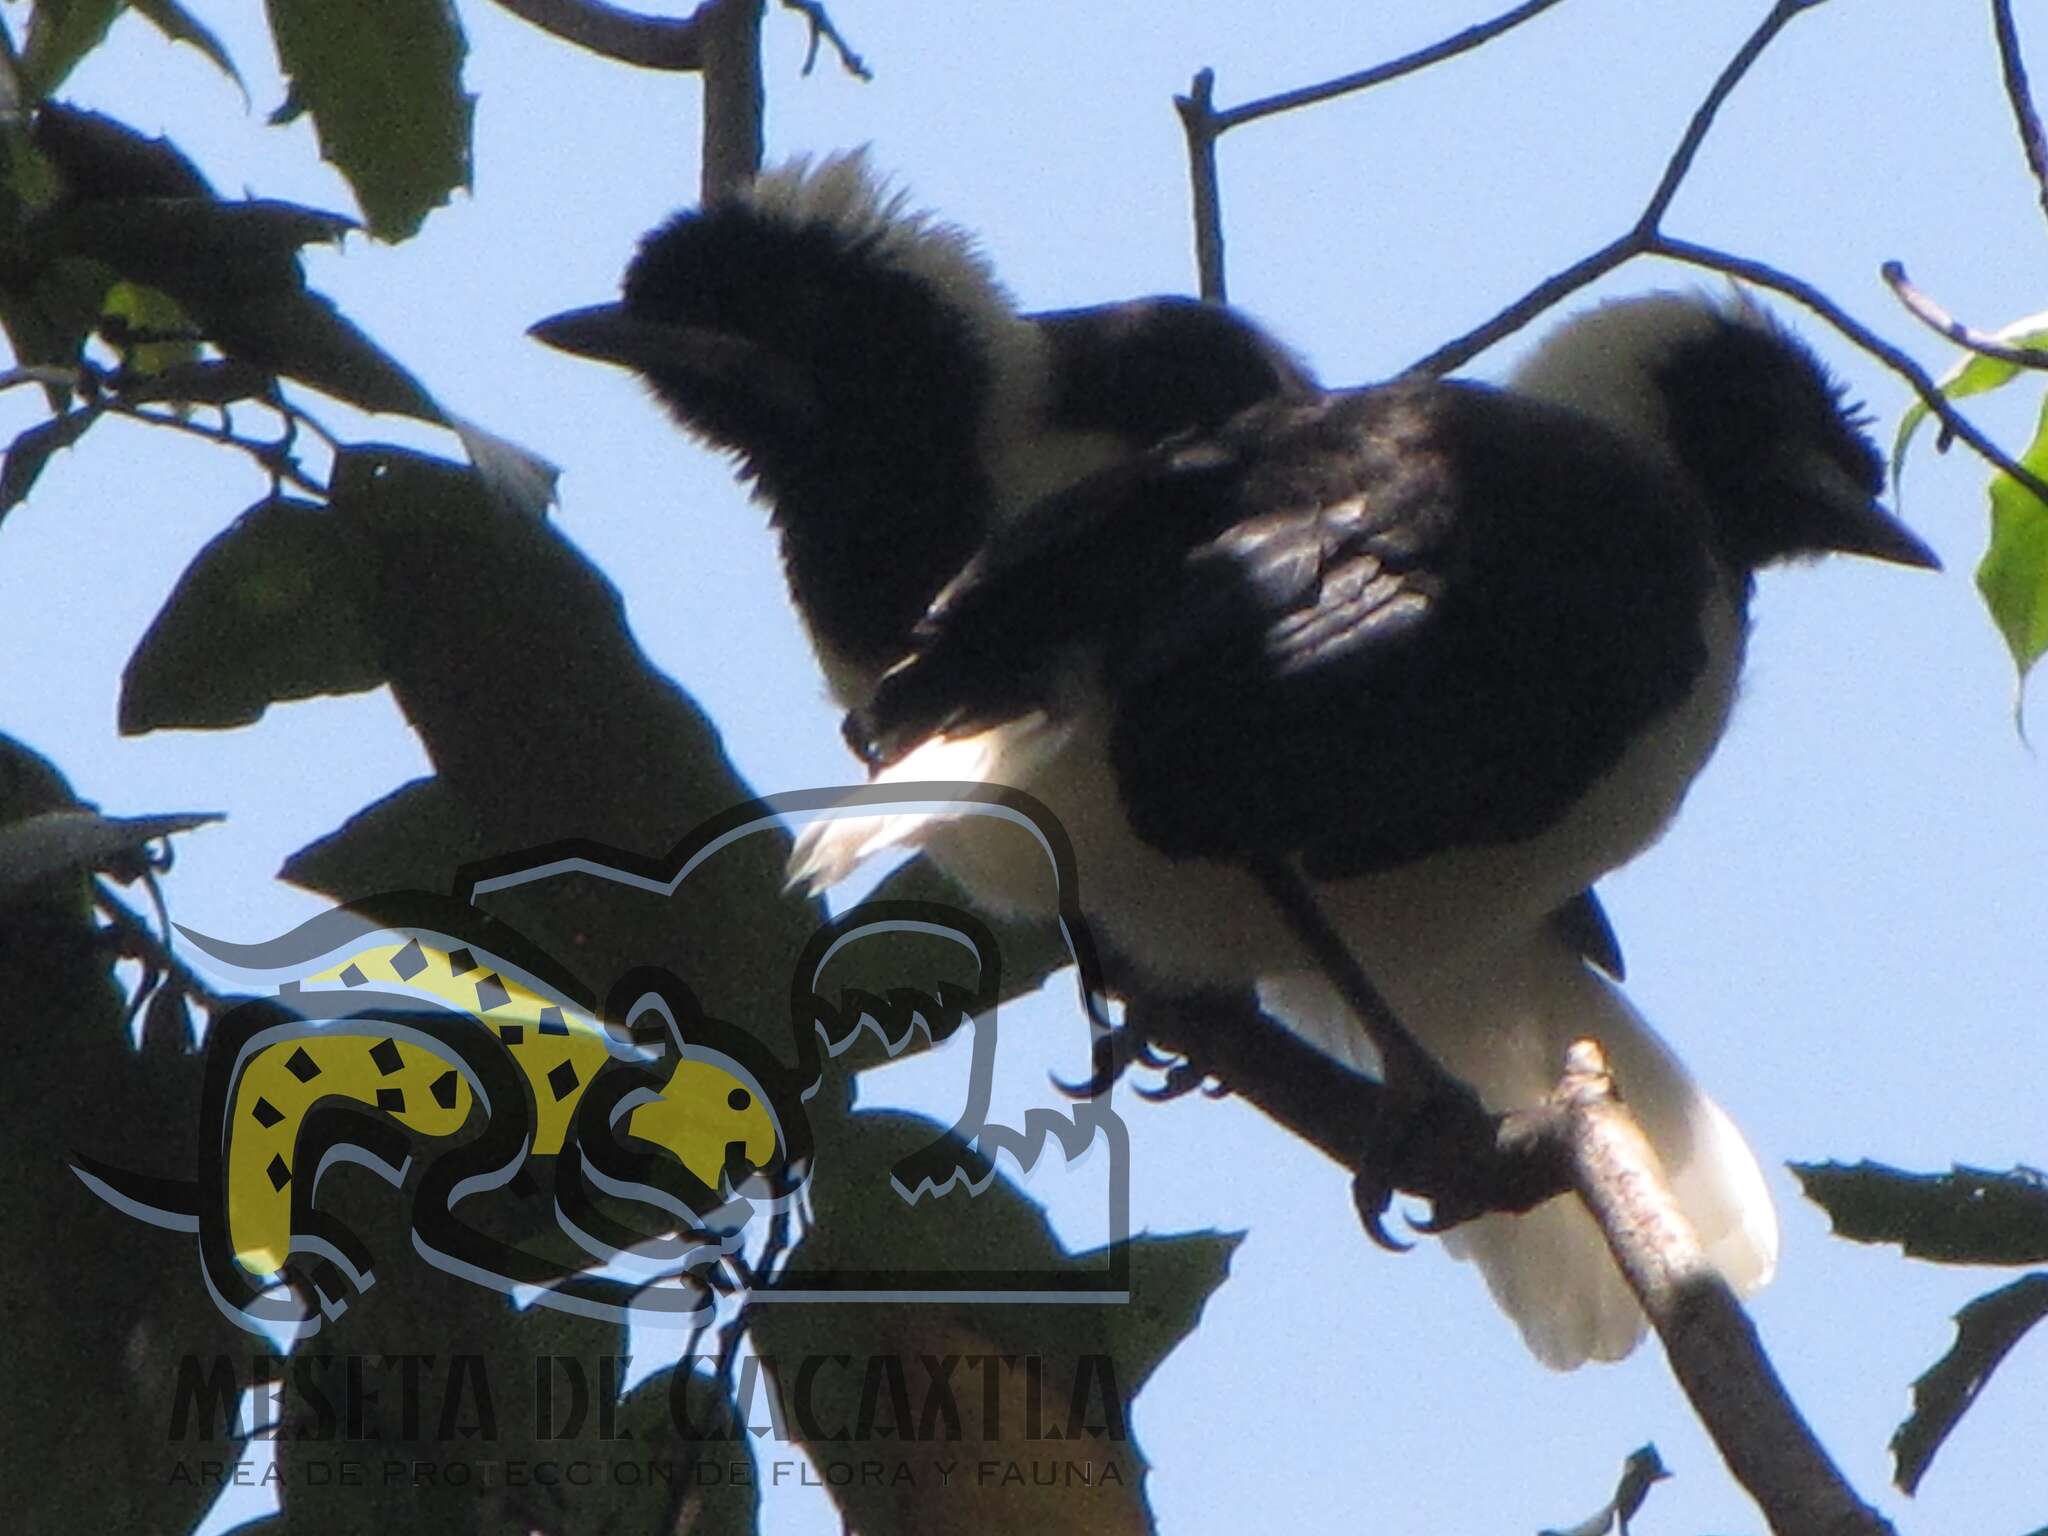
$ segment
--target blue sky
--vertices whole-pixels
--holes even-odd
[[[1982,466],[1921,448],[1907,471],[1903,511],[1949,564],[1942,577],[1855,562],[1767,575],[1736,723],[1669,836],[1604,888],[1631,962],[1630,993],[1745,1129],[1770,1173],[1787,1234],[1779,1278],[1753,1308],[1782,1373],[1855,1483],[1913,1530],[2021,1531],[2048,1518],[2043,1344],[2023,1345],[1949,1444],[1914,1505],[1887,1492],[1886,1441],[1961,1303],[2007,1276],[1938,1270],[1832,1240],[1781,1163],[1868,1156],[1919,1168],[2041,1160],[2048,780],[2014,730],[2012,670],[1968,580],[1986,535]],[[1343,1174],[1238,1103],[1195,1100],[1127,1105],[1139,1226],[1247,1229],[1232,1277],[1141,1399],[1136,1421],[1162,1529],[1531,1530],[1590,1512],[1631,1448],[1653,1439],[1671,1470],[1637,1526],[1645,1532],[1760,1530],[1672,1383],[1659,1351],[1561,1376],[1533,1364],[1475,1276],[1428,1245],[1395,1259],[1357,1232]],[[521,334],[540,315],[610,296],[637,234],[695,196],[697,84],[603,65],[472,3],[468,84],[479,97],[475,188],[405,246],[314,254],[311,278],[459,410],[563,465],[561,526],[620,583],[641,643],[713,712],[740,767],[761,790],[846,781],[851,767],[786,604],[762,516],[621,377],[544,351]],[[1575,0],[1489,49],[1377,92],[1238,130],[1220,151],[1232,295],[1338,383],[1390,374],[1629,223],[1701,93],[1763,6]],[[1047,308],[1193,286],[1184,155],[1169,97],[1207,64],[1224,105],[1365,65],[1480,19],[1472,5],[1244,4],[885,6],[842,0],[836,18],[878,74],[863,86],[829,66],[801,81],[802,24],[771,13],[767,60],[770,158],[862,143],[925,204],[976,231],[1021,302]],[[386,693],[286,707],[245,732],[118,739],[112,726],[119,668],[186,560],[263,486],[247,467],[195,445],[110,424],[56,463],[0,533],[0,722],[55,759],[110,812],[222,808],[231,821],[185,840],[170,891],[179,920],[229,939],[267,938],[317,907],[270,879],[281,858],[426,766]],[[1899,313],[1876,274],[1893,257],[1957,313],[1987,327],[2048,306],[2028,283],[2047,235],[2005,112],[1984,8],[1868,0],[1820,7],[1793,23],[1730,103],[1667,223],[1671,231],[1773,262],[1815,283],[1933,367],[1947,350]],[[196,3],[250,74],[257,115],[203,63],[130,18],[74,83],[74,97],[176,138],[221,187],[348,208],[307,127],[263,128],[280,89],[240,6]],[[1004,1094],[1037,1094],[1047,1065],[1072,1073],[1078,1033],[1060,988],[1011,1032],[1046,1049],[1006,1069]],[[1791,317],[1892,431],[1906,388],[1804,316]],[[945,1109],[944,1055],[872,1079],[868,1098]],[[778,1494],[767,1519],[778,1533],[837,1529],[821,1500]],[[2018,391],[1975,412],[2011,448],[2022,445],[2037,406]],[[1614,294],[1701,278],[1640,265],[1600,285]],[[1469,370],[1497,378],[1517,355],[1512,341]],[[0,398],[9,431],[31,419],[20,394]],[[2048,27],[2033,26],[2037,75],[2048,79]],[[375,432],[445,448],[428,435],[380,420]]]

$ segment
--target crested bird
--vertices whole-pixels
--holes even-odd
[[[1610,983],[1592,974],[1550,915],[1659,837],[1723,734],[1735,697],[1758,570],[1838,552],[1933,568],[1934,554],[1880,505],[1882,461],[1814,353],[1746,296],[1658,293],[1602,304],[1569,319],[1537,346],[1504,387],[1420,379],[1269,401],[1098,471],[1001,525],[917,624],[914,647],[848,715],[847,736],[883,782],[975,779],[1023,788],[1055,808],[1073,841],[1083,910],[1116,951],[1164,991],[1256,983],[1271,1010],[1339,1059],[1371,1067],[1378,1052],[1308,958],[1300,932],[1267,896],[1275,869],[1298,881],[1421,1046],[1497,1111],[1527,1106],[1554,1082],[1566,1041],[1597,1035],[1719,1265],[1738,1290],[1759,1285],[1775,1265],[1776,1224],[1756,1162],[1732,1125]],[[1489,1217],[1459,1237],[1540,1358],[1559,1366],[1626,1353],[1643,1324],[1584,1214],[1554,1202],[1527,1217]],[[822,887],[885,847],[925,847],[996,910],[1049,907],[1049,875],[999,824],[941,810],[819,821],[798,840],[794,874]]]
[[[554,315],[530,329],[544,343],[635,371],[685,430],[733,456],[770,512],[792,598],[834,698],[845,707],[862,703],[882,671],[908,651],[912,626],[998,525],[1051,492],[1185,429],[1215,429],[1241,408],[1273,396],[1313,396],[1316,383],[1291,351],[1235,309],[1167,296],[1023,315],[968,232],[914,207],[856,151],[783,165],[703,207],[679,213],[646,236],[625,275],[621,300]]]

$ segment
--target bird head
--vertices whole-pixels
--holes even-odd
[[[1702,293],[1660,293],[1605,304],[1569,320],[1541,344],[1515,376],[1513,387],[1595,415],[1671,457],[1702,493],[1723,558],[1737,571],[1840,552],[1938,570],[1936,555],[1879,502],[1885,476],[1881,456],[1867,434],[1868,420],[1807,346],[1753,301],[1739,293],[1722,302]]]
[[[898,495],[916,495],[920,476],[955,492],[967,466],[935,461],[973,456],[990,396],[1017,351],[1039,345],[966,233],[912,208],[872,172],[862,151],[767,171],[740,191],[677,215],[647,236],[625,275],[621,300],[552,316],[531,329],[538,340],[637,372],[684,427],[740,456],[778,507],[809,495],[840,505],[848,486],[889,487]]]

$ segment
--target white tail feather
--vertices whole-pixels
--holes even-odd
[[[976,813],[955,803],[935,802],[915,809],[839,813],[809,823],[798,833],[788,865],[789,884],[816,895],[845,879],[864,861],[889,850],[926,848],[943,831]],[[1064,739],[1064,731],[1048,731],[1046,716],[1036,713],[968,736],[932,738],[874,777],[873,785],[962,782],[1026,785],[1048,752]],[[947,863],[943,846],[932,850],[942,864]]]
[[[1751,1293],[1771,1279],[1778,1253],[1778,1220],[1761,1170],[1739,1131],[1619,990],[1546,930],[1507,952],[1492,951],[1432,980],[1428,988],[1389,985],[1390,999],[1421,1042],[1496,1111],[1535,1103],[1555,1085],[1569,1042],[1587,1035],[1600,1041],[1622,1094],[1664,1164],[1681,1208],[1694,1226],[1709,1259],[1739,1294]],[[1501,1309],[1517,1324],[1533,1354],[1553,1368],[1570,1369],[1589,1359],[1620,1360],[1641,1340],[1646,1321],[1591,1219],[1574,1198],[1560,1197],[1525,1215],[1489,1215],[1446,1234],[1446,1250],[1477,1265]],[[1290,1027],[1340,1060],[1370,1069],[1373,1055],[1336,999],[1315,980],[1291,978],[1261,988],[1261,997]]]

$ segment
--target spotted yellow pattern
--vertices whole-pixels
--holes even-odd
[[[234,1091],[227,1145],[228,1225],[236,1263],[259,1278],[276,1274],[291,1249],[291,1199],[298,1134],[306,1113],[321,1101],[339,1099],[380,1110],[417,1136],[453,1136],[472,1113],[472,1087],[451,1058],[373,1019],[344,1019],[311,1026],[260,1047],[246,1064]],[[608,1063],[633,1053],[593,1017],[539,981],[478,947],[438,944],[424,934],[400,934],[357,949],[285,990],[417,994],[480,1019],[491,1028],[532,1088],[535,1122],[531,1155],[559,1154],[585,1089]],[[627,1132],[667,1149],[704,1184],[717,1188],[730,1142],[739,1141],[755,1164],[767,1166],[776,1151],[775,1121],[756,1088],[706,1051],[676,1059],[658,1097],[628,1112]]]

